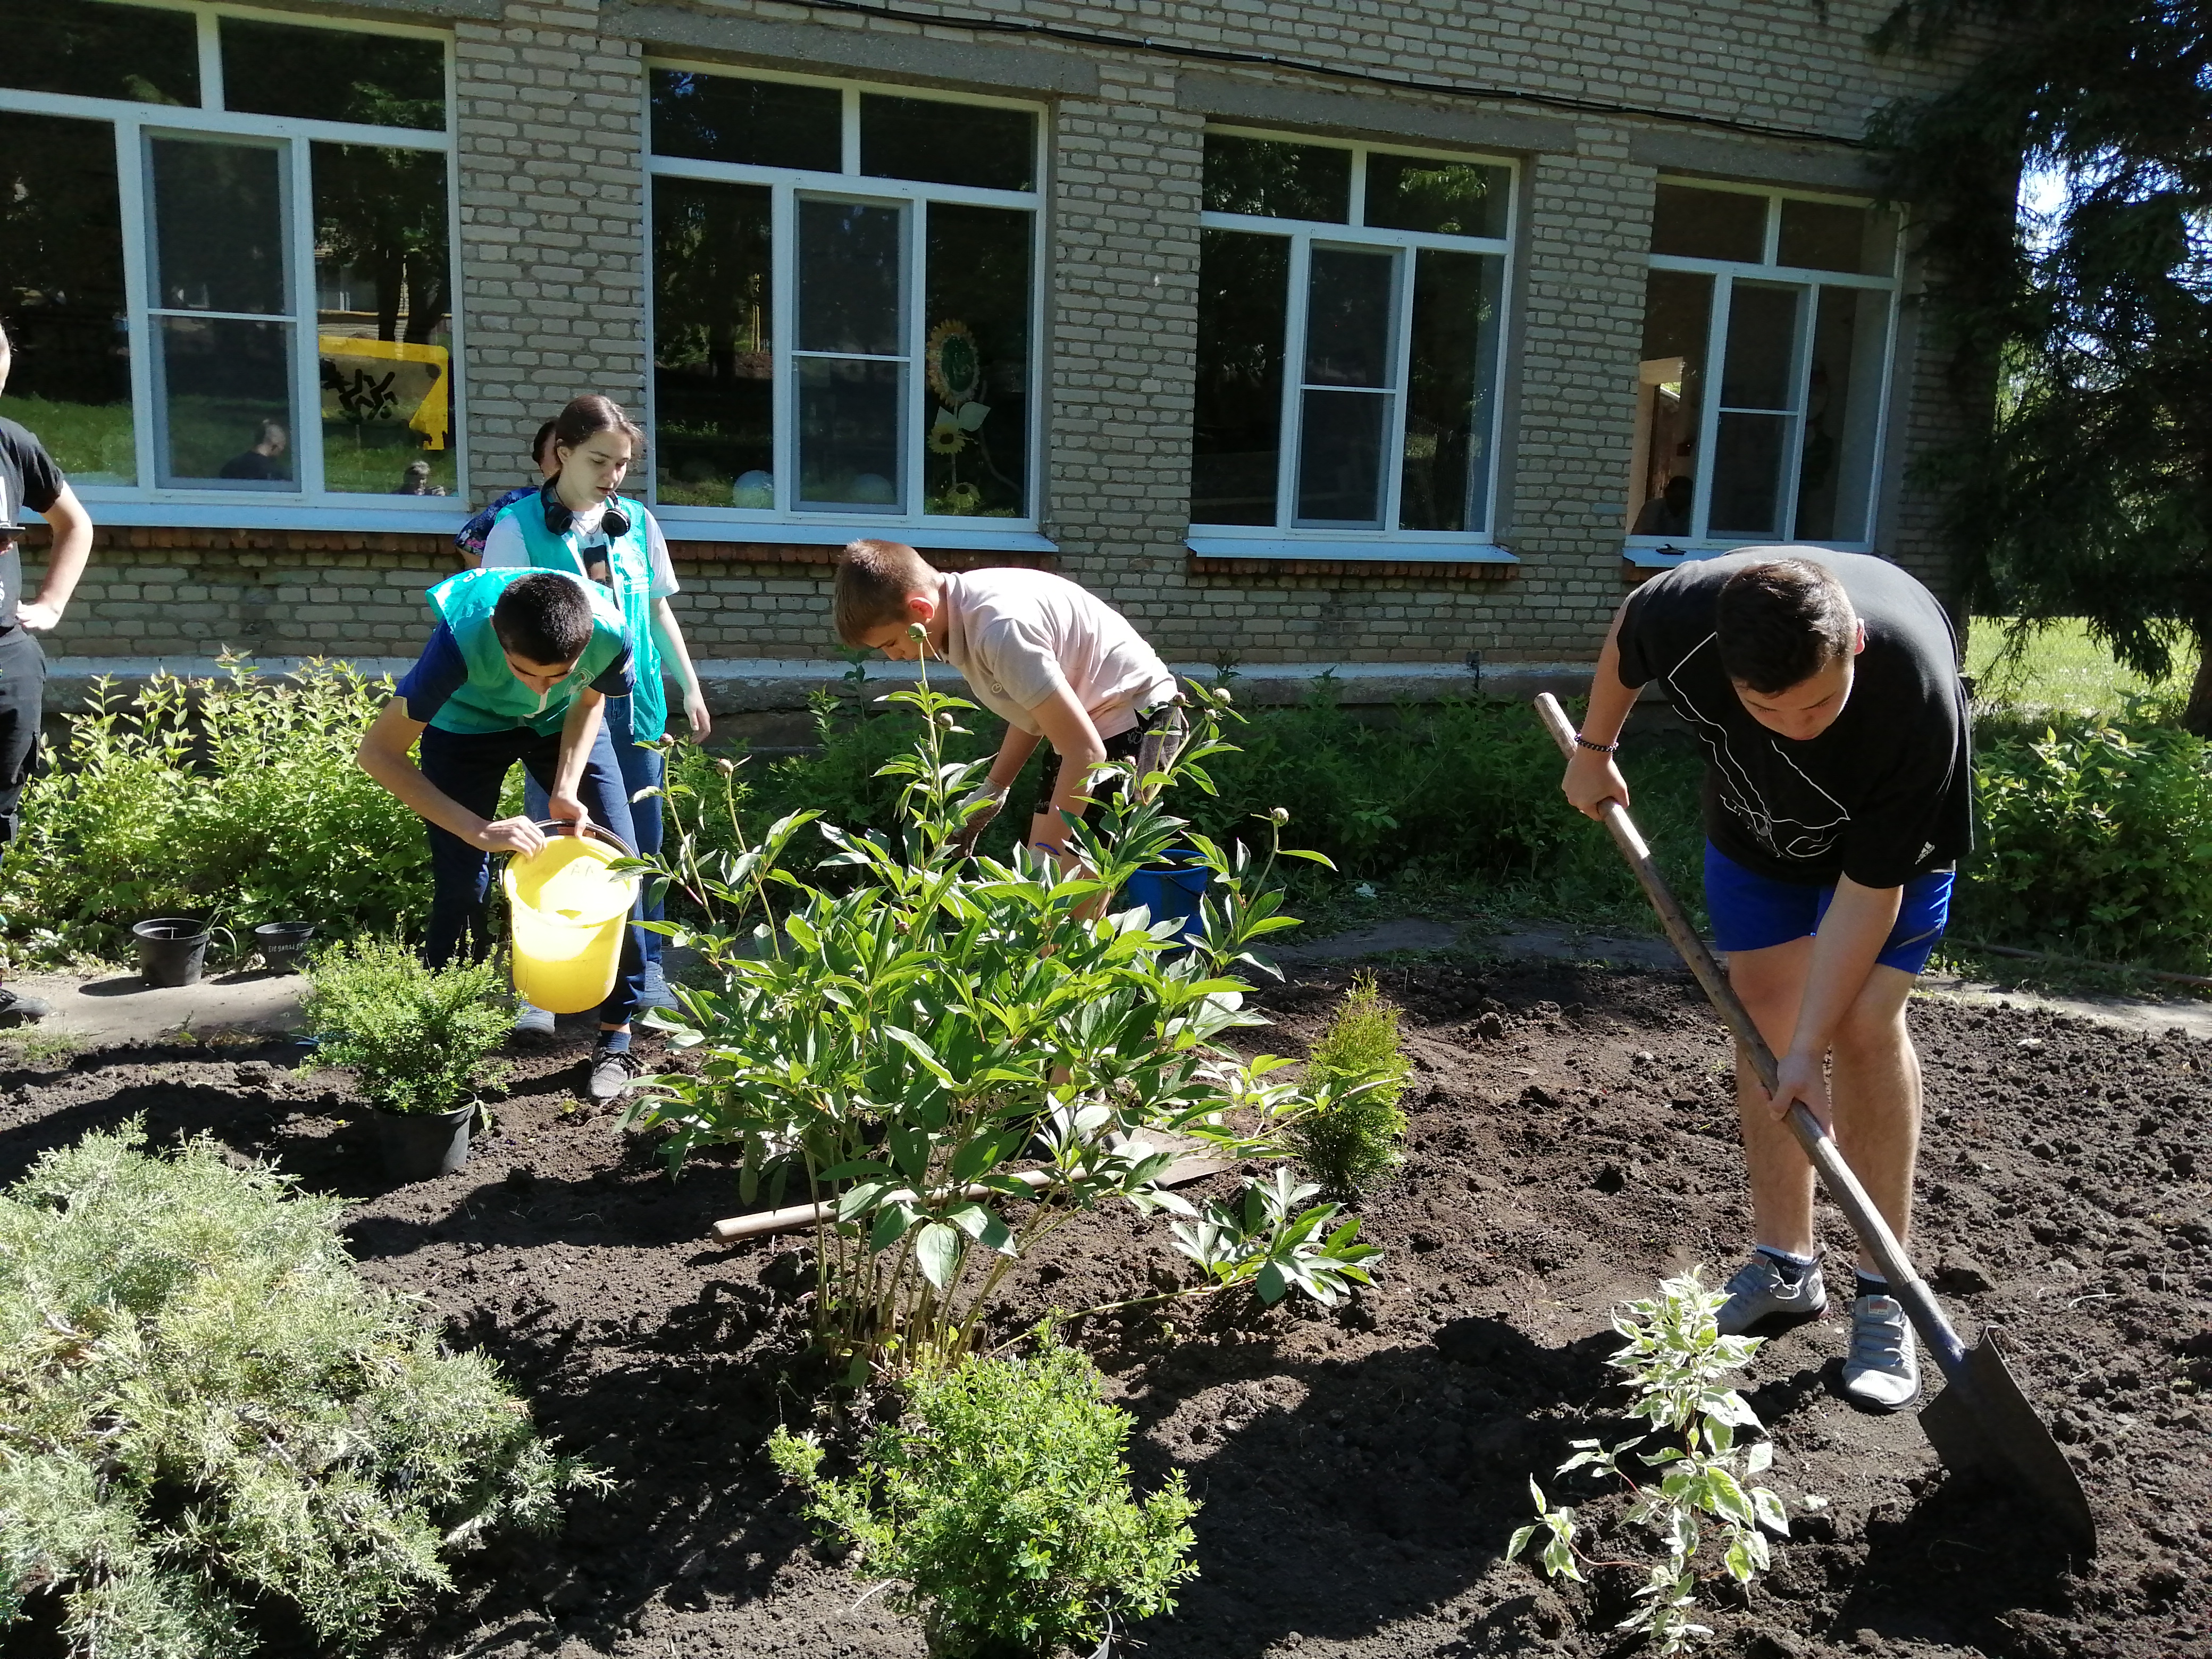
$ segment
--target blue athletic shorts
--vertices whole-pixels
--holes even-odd
[[[1705,892],[1716,946],[1723,952],[1764,949],[1814,934],[1834,895],[1835,884],[1817,885],[1784,881],[1753,872],[1729,859],[1708,841],[1705,852]],[[1899,917],[1876,962],[1916,975],[1922,972],[1946,927],[1954,872],[1942,871],[1915,877],[1903,889]]]

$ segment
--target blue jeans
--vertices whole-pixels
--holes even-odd
[[[420,743],[421,771],[428,781],[460,805],[488,819],[495,817],[507,774],[518,761],[539,789],[541,803],[553,777],[559,750],[559,733],[540,734],[526,727],[491,733],[460,734],[433,726],[425,727]],[[434,888],[424,955],[433,967],[442,966],[464,951],[480,960],[487,946],[481,923],[489,879],[491,855],[434,824],[428,824]],[[578,794],[594,821],[635,848],[634,824],[614,749],[604,726],[580,781]],[[643,996],[643,963],[641,929],[628,927],[615,987],[597,1013],[604,1025],[627,1025]]]
[[[636,835],[631,844],[639,857],[658,857],[663,847],[663,798],[657,793],[635,799],[641,791],[660,789],[665,763],[659,750],[635,744],[631,720],[632,698],[610,698],[605,705],[601,737],[612,744]],[[644,882],[640,920],[653,922],[665,919],[665,888],[663,883],[649,880]],[[544,819],[550,795],[534,776],[526,776],[526,811],[534,819]],[[647,963],[660,962],[665,937],[647,928],[637,930]]]

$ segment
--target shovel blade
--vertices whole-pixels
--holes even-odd
[[[2097,1544],[2095,1523],[2075,1472],[2006,1368],[1996,1332],[1988,1332],[1966,1355],[1962,1370],[1919,1415],[1920,1425],[1946,1468],[1960,1474],[1974,1473],[2002,1481],[2033,1500],[2077,1552],[2094,1556]]]

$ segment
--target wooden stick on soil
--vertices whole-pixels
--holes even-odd
[[[834,1210],[835,1200],[799,1205],[724,1219],[714,1223],[710,1231],[714,1241],[722,1243],[811,1226],[828,1218]],[[1236,1168],[1234,1160],[1194,1158],[1178,1160],[1164,1171],[1156,1184],[1169,1187],[1182,1185]],[[1033,1189],[1041,1189],[1053,1183],[1049,1170],[1034,1170],[1018,1173],[1013,1178]],[[965,1189],[964,1196],[973,1200],[988,1196],[993,1189],[972,1184]]]

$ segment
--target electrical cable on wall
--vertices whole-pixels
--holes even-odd
[[[1019,34],[1123,51],[1139,51],[1192,60],[1291,71],[1330,79],[1436,95],[1519,103],[1576,112],[1630,117],[1644,120],[1703,127],[1748,136],[1859,149],[1867,148],[1865,140],[1786,125],[1710,116],[1662,107],[1385,72],[1261,52],[1207,46],[1148,36],[1128,36],[1048,22],[944,12],[924,12],[863,0],[799,0],[810,9],[867,16],[921,27],[963,28],[983,33]]]

